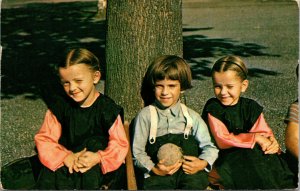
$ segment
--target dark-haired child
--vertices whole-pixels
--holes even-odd
[[[208,184],[208,179],[207,175],[218,155],[218,151],[212,142],[205,122],[201,119],[200,115],[180,102],[180,95],[182,91],[191,88],[191,71],[188,65],[182,58],[172,55],[166,55],[158,58],[149,66],[144,78],[143,84],[145,89],[150,91],[148,95],[142,94],[144,98],[149,98],[144,103],[152,103],[140,111],[137,116],[134,123],[133,152],[136,167],[144,173],[144,178],[143,189],[149,190],[160,189],[183,189],[187,190],[192,189],[202,190],[207,188]],[[183,163],[180,159],[174,164],[170,166],[164,165],[164,161],[158,161],[157,154],[159,147],[166,143],[172,143],[180,147],[183,152],[184,158]]]

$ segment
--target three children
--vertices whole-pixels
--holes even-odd
[[[247,69],[244,63],[240,58],[233,56],[227,56],[220,59],[214,64],[212,71],[213,86],[216,98],[212,98],[206,103],[201,117],[198,113],[181,103],[180,96],[183,91],[192,88],[191,81],[191,71],[184,59],[174,55],[164,55],[154,60],[148,68],[143,81],[143,88],[148,93],[142,94],[146,106],[138,113],[134,121],[133,138],[133,143],[132,147],[135,167],[143,174],[142,189],[196,189],[201,190],[206,189],[209,183],[225,189],[274,189],[293,188],[292,175],[285,162],[280,155],[281,150],[277,141],[263,116],[263,108],[256,101],[240,96],[248,88]],[[96,91],[95,86],[101,78],[98,59],[86,49],[73,49],[67,55],[65,61],[59,65],[58,70],[61,81],[67,96],[58,98],[56,102],[49,106],[43,125],[35,137],[36,144],[40,160],[44,166],[38,182],[38,189],[99,189],[106,173],[113,172],[117,173],[125,158],[128,148],[128,144],[123,127],[123,110],[108,97]],[[158,160],[157,155],[159,148],[167,143],[172,143],[181,148],[183,155],[183,160],[179,160],[170,165],[166,165],[165,159]]]

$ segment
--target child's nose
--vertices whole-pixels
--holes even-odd
[[[166,95],[167,93],[168,95],[168,91],[169,91],[167,87],[163,87],[162,92],[162,94]]]
[[[76,87],[74,83],[70,83],[70,84],[69,88],[72,93],[76,88]]]
[[[226,94],[227,93],[227,89],[225,88],[221,88],[221,94]]]

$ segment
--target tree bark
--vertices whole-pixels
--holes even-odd
[[[106,57],[106,70],[105,93],[113,99],[119,104],[124,107],[125,115],[125,120],[131,121],[143,106],[143,102],[140,93],[142,80],[148,66],[153,59],[161,55],[172,54],[182,56],[183,49],[182,30],[182,0],[108,0],[107,11]]]

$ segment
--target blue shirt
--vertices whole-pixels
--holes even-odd
[[[149,140],[150,129],[151,123],[150,124],[151,119],[149,105],[140,111],[135,119],[134,126],[133,146],[133,150],[134,164],[138,167],[144,170],[144,172],[150,172],[155,165],[152,161],[150,157],[145,151],[146,145]],[[199,147],[202,151],[199,158],[207,161],[209,165],[205,170],[210,170],[214,162],[218,156],[218,150],[211,140],[207,125],[197,112],[189,108],[188,107],[188,112],[193,121],[193,125],[192,129],[190,133],[197,141],[199,143]],[[154,102],[152,105],[156,107],[158,117],[157,132],[157,137],[159,137],[168,134],[183,134],[184,132],[186,122],[180,104],[180,100],[174,105],[165,109],[159,109],[158,104]]]

